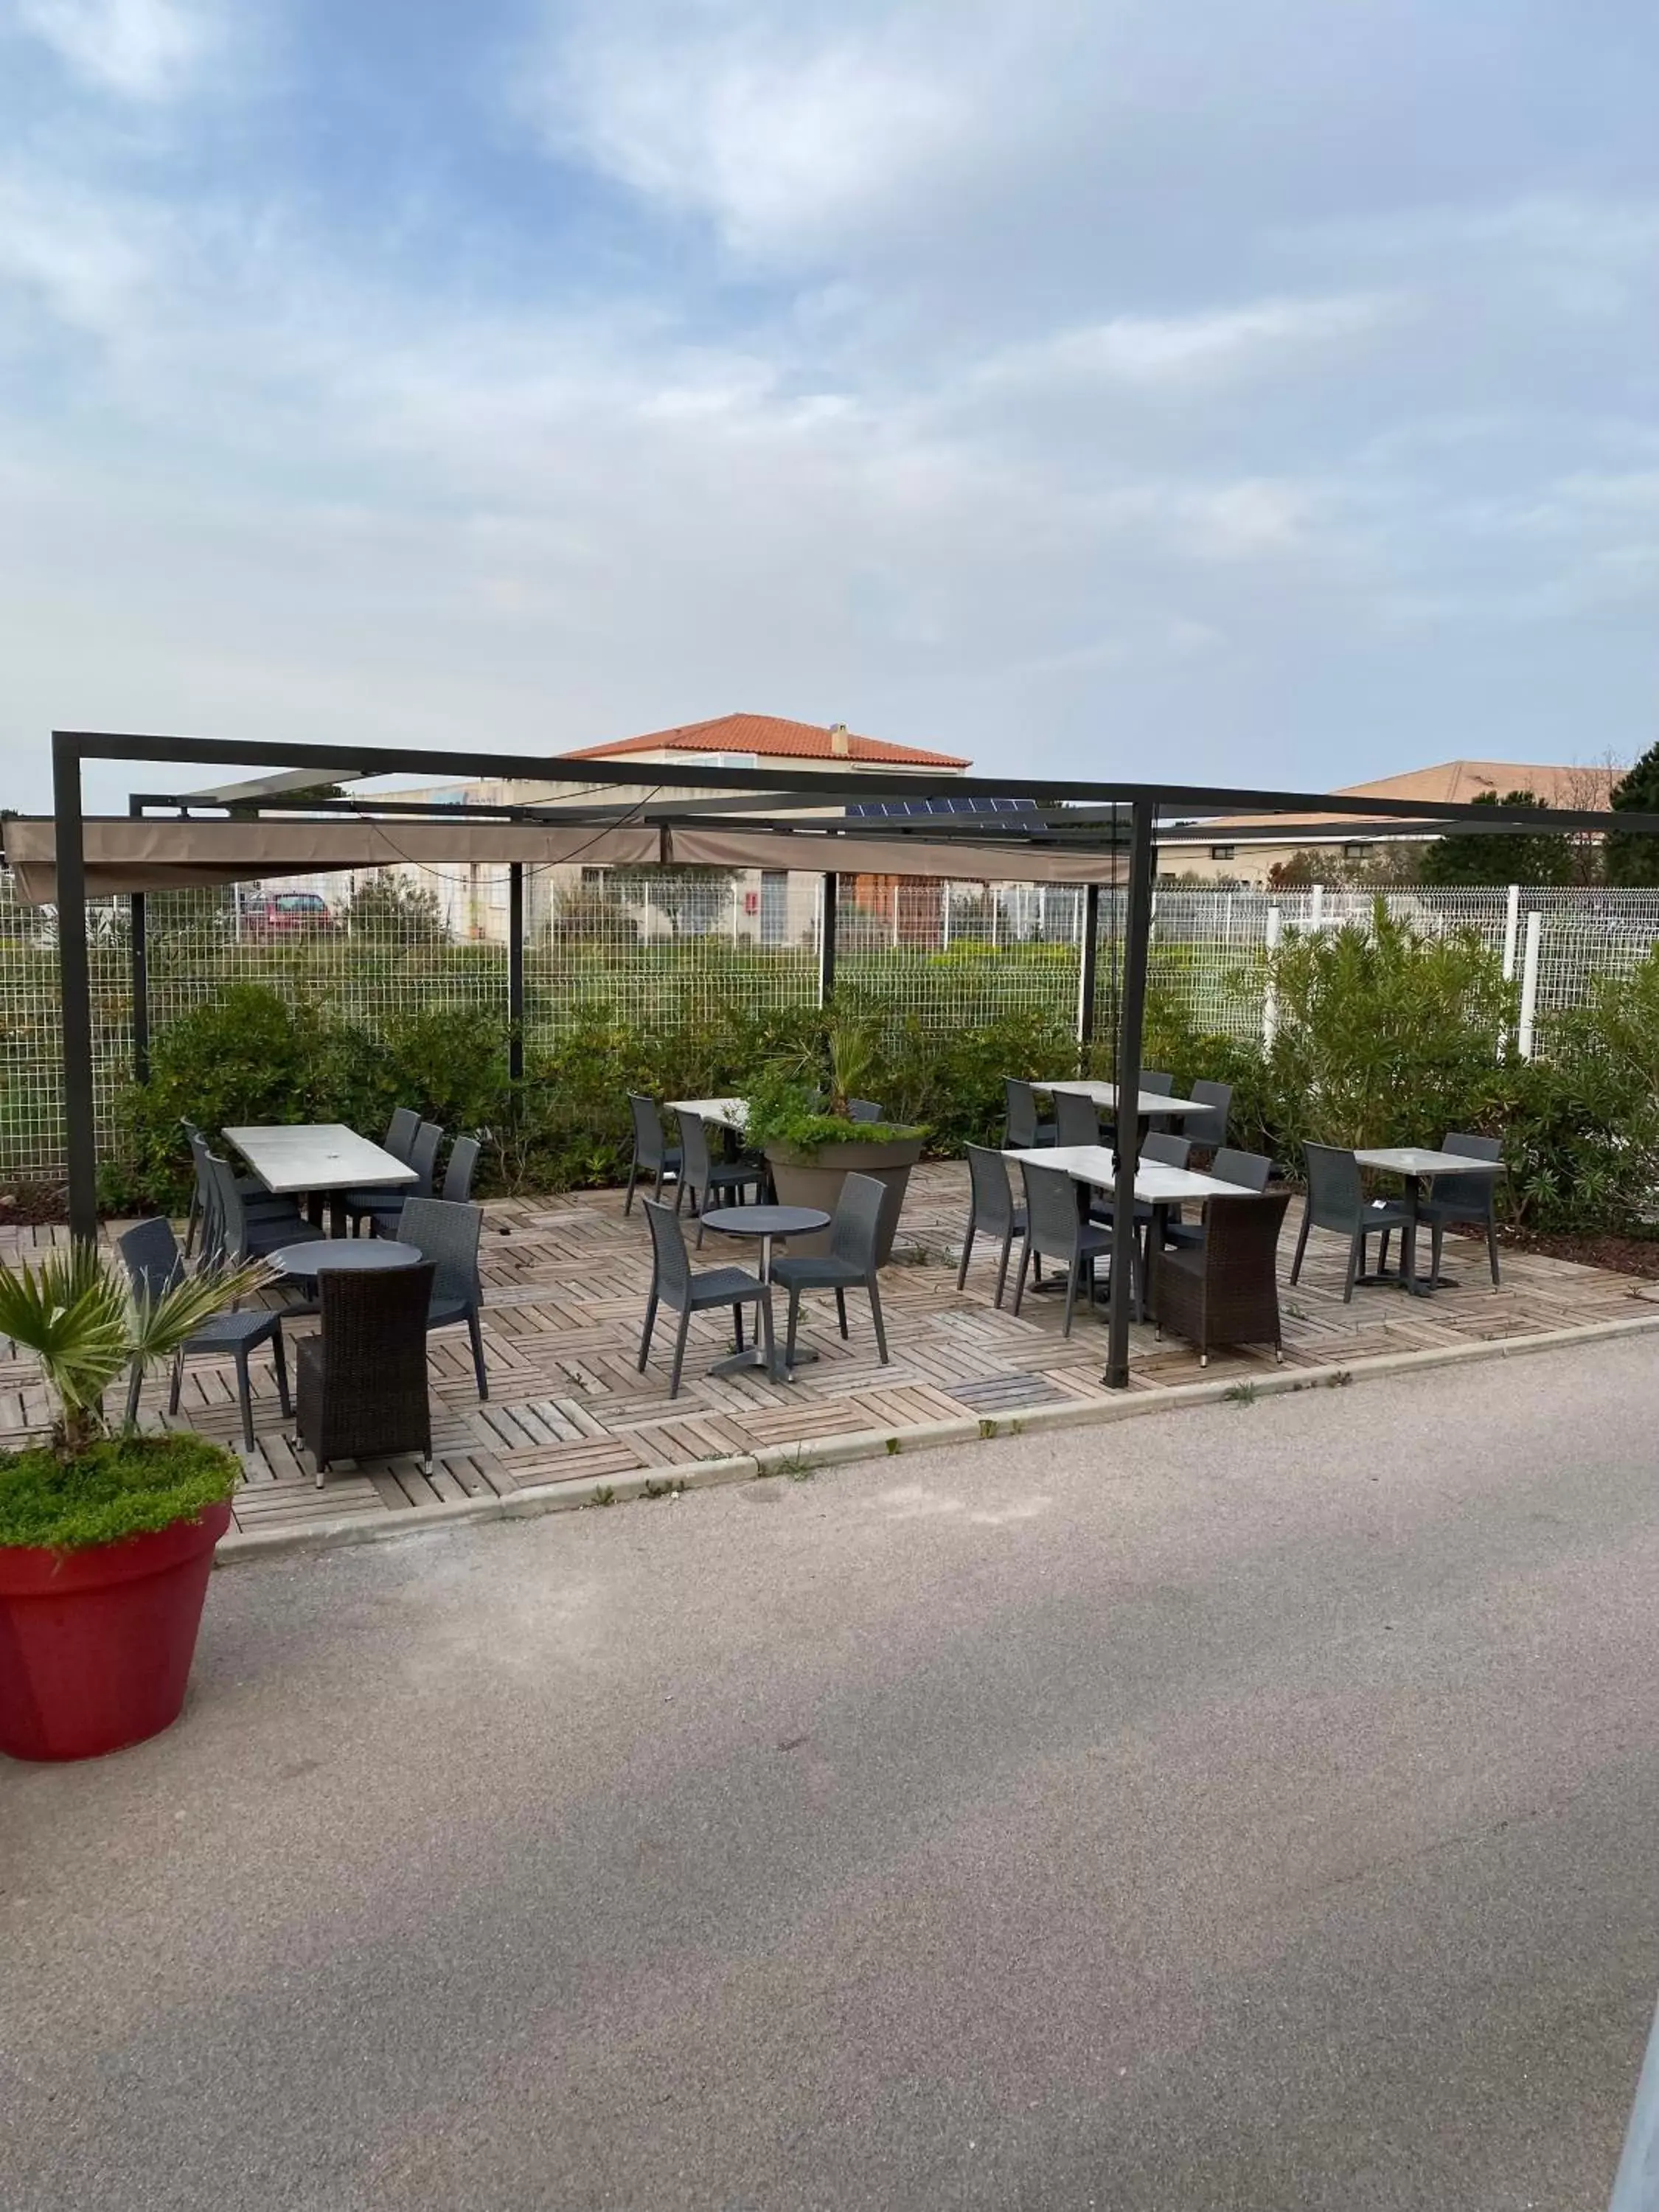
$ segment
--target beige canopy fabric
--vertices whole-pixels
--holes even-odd
[[[458,820],[453,823],[339,818],[283,822],[257,820],[88,820],[83,827],[88,896],[219,886],[243,881],[408,863],[425,866],[577,862],[592,866],[647,865],[660,858],[661,837],[655,829],[591,830]],[[20,895],[31,904],[56,901],[54,824],[50,818],[14,818],[5,824],[6,854],[16,874]]]
[[[1012,836],[1004,846],[769,832],[763,828],[594,828],[459,819],[435,822],[368,817],[303,820],[88,820],[83,830],[88,896],[164,891],[405,863],[424,866],[483,865],[688,866],[917,877],[954,881],[995,880],[1083,884],[1117,881],[1121,863],[1115,854],[1033,848]],[[48,817],[15,817],[4,824],[6,854],[24,901],[41,906],[57,900],[54,823]]]

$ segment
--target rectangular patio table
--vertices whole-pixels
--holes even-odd
[[[1098,1109],[1115,1113],[1118,1090],[1111,1082],[1079,1079],[1064,1079],[1052,1081],[1033,1080],[1030,1086],[1035,1091],[1053,1095],[1063,1092],[1088,1097]],[[1214,1111],[1213,1104],[1144,1091],[1138,1093],[1137,1116],[1142,1122],[1163,1114],[1176,1116],[1203,1114]]]
[[[1352,1156],[1359,1165],[1397,1175],[1403,1180],[1409,1218],[1401,1231],[1401,1255],[1398,1278],[1378,1270],[1357,1279],[1367,1285],[1394,1285],[1415,1296],[1430,1297],[1437,1286],[1455,1287],[1455,1279],[1439,1276],[1419,1281],[1415,1268],[1415,1239],[1423,1183],[1438,1176],[1467,1173],[1498,1175],[1505,1171],[1503,1161],[1486,1161],[1433,1149],[1407,1146],[1357,1150]]]
[[[345,1191],[360,1188],[395,1188],[419,1181],[416,1170],[380,1146],[340,1124],[318,1125],[254,1125],[225,1128],[222,1133],[273,1194],[303,1194],[313,1201],[327,1197],[331,1236],[345,1237],[349,1226],[343,1201]]]
[[[731,1132],[740,1134],[747,1125],[747,1101],[740,1097],[710,1098],[669,1101],[666,1107],[670,1112],[685,1111],[696,1115],[707,1122],[717,1125]]]
[[[1200,1202],[1212,1197],[1260,1197],[1261,1194],[1202,1172],[1144,1160],[1138,1162],[1134,1189],[1137,1201],[1152,1207],[1157,1234],[1149,1241],[1149,1275],[1162,1243],[1162,1226],[1170,1206],[1188,1201]],[[1115,1153],[1105,1146],[1055,1146],[1005,1151],[1005,1158],[1063,1170],[1079,1186],[1079,1210],[1087,1212],[1089,1187],[1112,1190],[1116,1172]],[[1146,1319],[1146,1285],[1143,1282],[1141,1297],[1137,1304],[1137,1319]]]

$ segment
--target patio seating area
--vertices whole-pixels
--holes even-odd
[[[310,1459],[295,1456],[269,1362],[252,1362],[256,1439],[234,1513],[243,1530],[404,1511],[482,1494],[660,1469],[665,1481],[689,1462],[876,1429],[894,1432],[950,1418],[1017,1415],[1021,1408],[1109,1395],[1102,1379],[1107,1331],[1082,1313],[1063,1338],[1064,1299],[1027,1292],[1018,1317],[994,1305],[1000,1240],[977,1239],[960,1291],[956,1278],[969,1197],[966,1163],[928,1164],[914,1172],[894,1259],[879,1278],[891,1362],[884,1368],[857,1301],[848,1341],[840,1339],[830,1293],[806,1293],[801,1337],[819,1356],[785,1383],[751,1366],[719,1376],[707,1371],[731,1346],[729,1312],[693,1315],[680,1395],[671,1402],[665,1332],[643,1375],[635,1361],[651,1270],[651,1243],[637,1206],[624,1216],[623,1190],[485,1203],[481,1255],[489,1398],[480,1401],[468,1337],[459,1329],[431,1338],[433,1468],[426,1477],[418,1452],[357,1467],[341,1462],[319,1492]],[[1348,1238],[1315,1227],[1296,1288],[1287,1279],[1301,1223],[1299,1199],[1286,1217],[1277,1257],[1287,1366],[1352,1366],[1379,1355],[1457,1343],[1559,1331],[1628,1317],[1659,1296],[1659,1284],[1506,1250],[1501,1288],[1491,1287],[1484,1241],[1449,1237],[1444,1261],[1455,1281],[1429,1301],[1364,1286],[1345,1304]],[[241,1443],[234,1361],[228,1352],[191,1358],[177,1415],[167,1413],[167,1376],[153,1376],[143,1389],[143,1419]],[[1138,1322],[1132,1332],[1131,1389],[1152,1393],[1201,1380],[1196,1349]],[[0,1431],[12,1436],[45,1423],[47,1403],[32,1357],[0,1359]],[[1208,1379],[1243,1379],[1275,1371],[1271,1345],[1215,1353]],[[46,1228],[0,1231],[0,1254],[13,1259],[69,1234]],[[710,1265],[747,1260],[746,1249],[709,1231],[702,1257]],[[314,1320],[284,1325],[300,1346]]]

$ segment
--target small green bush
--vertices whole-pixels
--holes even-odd
[[[69,1462],[61,1462],[47,1446],[0,1455],[0,1547],[28,1547],[71,1553],[163,1529],[179,1521],[193,1520],[233,1495],[241,1479],[241,1469],[231,1452],[197,1435],[177,1433],[159,1437],[127,1435],[97,1442]]]

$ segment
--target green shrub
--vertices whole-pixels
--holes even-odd
[[[199,1435],[175,1433],[155,1437],[131,1434],[96,1442],[66,1463],[46,1446],[0,1455],[0,1545],[76,1551],[164,1529],[179,1521],[191,1520],[234,1495],[242,1472],[232,1453]]]

